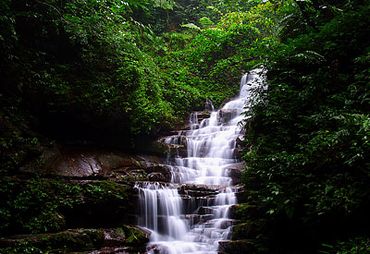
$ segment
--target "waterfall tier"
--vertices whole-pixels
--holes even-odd
[[[217,253],[219,241],[229,239],[234,220],[230,218],[230,208],[238,202],[236,196],[238,188],[233,187],[233,181],[229,170],[239,163],[237,156],[237,140],[243,139],[243,111],[250,106],[253,91],[263,85],[263,69],[256,69],[243,76],[240,87],[240,94],[235,98],[224,105],[220,110],[214,111],[211,103],[207,101],[208,108],[210,112],[209,116],[201,117],[195,112],[191,114],[189,122],[189,130],[180,131],[175,135],[163,138],[164,142],[175,147],[185,147],[187,152],[179,153],[173,158],[169,158],[168,163],[171,168],[171,184],[153,183],[137,183],[136,187],[139,191],[141,215],[139,225],[152,231],[151,238],[148,248],[149,253],[177,254],[190,253],[196,253],[213,254]],[[194,187],[185,188],[190,185]]]

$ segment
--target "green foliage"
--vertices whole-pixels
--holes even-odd
[[[3,202],[1,209],[1,214],[3,214],[1,226],[1,233],[16,231],[31,232],[35,233],[60,230],[64,225],[64,218],[56,211],[60,202],[69,202],[69,200],[54,200],[54,197],[48,192],[51,188],[53,192],[58,190],[53,190],[53,183],[36,179],[29,180],[24,184],[20,181],[14,180],[7,177],[2,179],[1,190],[1,194]]]
[[[15,254],[19,253],[30,254],[40,254],[44,253],[41,248],[36,247],[31,244],[27,242],[23,242],[25,243],[20,243],[13,247],[4,248],[0,249],[0,253],[7,254]]]
[[[55,232],[65,229],[65,219],[64,211],[67,209],[73,209],[79,205],[87,202],[94,203],[99,203],[117,200],[127,202],[129,198],[127,186],[107,181],[94,182],[85,184],[71,183],[60,180],[56,180],[37,178],[32,178],[28,180],[23,180],[13,177],[4,177],[1,179],[0,196],[3,201],[0,208],[1,220],[0,233],[1,235],[13,233],[32,233]]]
[[[23,238],[17,239],[13,239],[13,246],[5,248],[0,248],[0,253],[64,253],[84,250],[85,251],[96,249],[101,247],[104,239],[104,231],[101,229],[73,229],[55,233],[35,234],[31,236],[23,236]]]
[[[357,10],[348,9],[329,20],[327,16],[321,17],[320,29],[307,31],[302,27],[304,32],[275,47],[276,51],[270,55],[266,64],[268,71],[268,90],[260,96],[260,100],[247,115],[251,118],[246,136],[246,143],[249,147],[244,156],[248,167],[243,178],[251,201],[255,204],[263,207],[266,212],[253,219],[266,219],[271,226],[269,233],[261,233],[269,236],[271,247],[288,249],[311,248],[313,252],[318,242],[364,230],[368,226],[365,215],[369,210],[368,203],[370,194],[368,188],[370,182],[368,162],[369,147],[368,110],[369,96],[368,77],[363,74],[368,72],[368,65],[358,59],[367,59],[369,44],[365,38],[367,33],[369,5],[357,5]],[[309,232],[321,232],[313,237]],[[292,245],[285,241],[294,238]],[[332,227],[332,222],[336,220],[336,226]],[[286,225],[281,229],[277,225]]]
[[[322,241],[332,244],[329,250],[350,254],[357,239],[334,244],[336,238],[349,239],[354,227],[365,232],[366,225],[359,222],[369,210],[369,174],[368,169],[369,139],[369,88],[368,1],[319,1],[159,0],[138,0],[16,1],[4,0],[0,7],[0,106],[0,135],[1,175],[16,173],[19,168],[37,159],[43,148],[55,138],[62,143],[84,143],[92,141],[108,145],[123,144],[128,149],[141,136],[155,136],[181,122],[190,110],[202,110],[206,99],[211,99],[216,107],[237,93],[240,75],[253,67],[263,65],[268,69],[268,90],[261,93],[252,110],[247,113],[249,120],[246,136],[244,157],[248,165],[243,180],[246,186],[248,204],[242,205],[236,211],[237,216],[252,223],[238,227],[239,236],[254,231],[257,246],[292,250],[306,247],[314,252]],[[64,209],[72,209],[85,201],[96,204],[105,200],[128,200],[126,187],[108,182],[80,185],[36,178],[23,181],[7,176],[2,179],[0,195],[4,201],[0,210],[0,233],[7,234],[14,232],[36,233],[62,230],[65,226]],[[136,233],[130,233],[130,240],[135,245]],[[333,228],[333,220],[344,229]],[[311,232],[321,232],[313,237]],[[366,238],[358,244],[364,245]]]
[[[214,25],[214,22],[210,19],[207,17],[203,17],[199,19],[199,22],[202,26],[204,28],[210,27],[210,26]]]
[[[337,243],[333,244],[323,244],[319,253],[324,254],[334,253],[339,254],[364,254],[369,252],[370,250],[369,243],[370,243],[368,238],[362,237],[357,237],[359,238],[350,239],[347,241],[338,241]]]
[[[218,105],[227,98],[235,94],[241,69],[247,69],[244,54],[251,58],[256,55],[247,48],[257,38],[259,33],[254,25],[242,24],[238,27],[220,29],[212,28],[213,21],[205,16],[199,19],[205,29],[203,30],[193,23],[189,28],[197,28],[199,35],[184,32],[180,33],[172,33],[159,37],[153,33],[143,20],[148,19],[158,11],[175,12],[176,4],[172,1],[90,1],[80,0],[67,2],[50,1],[46,3],[35,1],[28,3],[21,1],[14,5],[7,1],[2,7],[3,19],[7,26],[2,27],[1,33],[2,53],[6,61],[2,63],[2,93],[6,98],[3,103],[5,107],[17,106],[20,111],[34,118],[24,120],[27,125],[31,125],[34,120],[49,132],[54,133],[62,139],[98,139],[102,130],[107,133],[100,138],[122,139],[120,143],[132,143],[139,135],[155,135],[163,129],[168,128],[170,122],[182,120],[185,113],[192,108],[201,108],[205,99],[212,99]],[[203,9],[197,11],[199,15],[207,12]],[[7,112],[5,116],[11,118],[15,115]],[[230,9],[223,9],[225,17]],[[202,8],[210,4],[205,0]],[[89,132],[82,131],[87,128],[91,128]],[[13,75],[17,70],[21,70],[17,75]]]

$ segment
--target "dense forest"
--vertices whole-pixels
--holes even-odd
[[[186,123],[190,111],[203,110],[205,102],[211,100],[217,109],[238,92],[240,76],[257,66],[267,70],[266,78],[267,88],[256,91],[256,99],[252,107],[245,112],[245,137],[242,143],[241,157],[246,165],[241,179],[245,190],[235,212],[240,223],[234,227],[232,238],[234,244],[226,253],[370,253],[370,201],[369,139],[370,65],[370,3],[366,0],[79,0],[1,0],[0,9],[0,176],[0,253],[65,253],[99,248],[103,231],[96,229],[82,232],[62,230],[84,226],[76,222],[75,216],[85,217],[82,206],[92,212],[105,205],[106,210],[89,218],[110,217],[90,227],[99,228],[103,224],[114,225],[121,211],[133,209],[131,179],[124,179],[125,183],[103,179],[96,181],[89,178],[83,180],[54,176],[50,171],[50,158],[70,148],[111,149],[133,155],[151,150],[150,142]],[[138,247],[141,234],[130,226],[123,226],[115,234],[124,234],[128,238],[126,245]],[[42,235],[42,242],[31,238],[22,241],[8,240],[11,235]],[[133,224],[127,215],[120,223]],[[56,238],[48,237],[48,233],[58,234]]]

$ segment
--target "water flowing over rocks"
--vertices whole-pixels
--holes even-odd
[[[242,112],[249,103],[248,99],[253,89],[259,85],[261,78],[252,72],[242,78],[240,95],[227,103],[217,112],[209,100],[206,110],[192,113],[186,125],[153,143],[146,145],[143,154],[130,154],[117,151],[99,149],[55,147],[44,151],[38,164],[25,166],[20,171],[19,184],[26,183],[29,175],[35,175],[43,179],[56,179],[63,190],[76,188],[78,192],[70,203],[60,204],[56,202],[60,207],[49,215],[58,218],[58,229],[51,233],[7,236],[0,239],[0,248],[10,248],[26,242],[45,251],[83,252],[96,254],[121,253],[175,254],[196,253],[201,254],[236,253],[234,246],[249,247],[249,243],[241,242],[231,239],[232,228],[243,234],[245,228],[236,226],[237,201],[241,199],[245,190],[240,184],[240,175],[245,165],[239,159],[238,151],[242,144],[243,129],[240,123],[243,119]],[[253,223],[246,227],[248,235],[253,235]],[[132,226],[137,223],[138,227]]]
[[[256,69],[242,77],[239,96],[228,102],[219,110],[215,111],[212,104],[207,100],[205,112],[192,112],[187,126],[180,130],[160,139],[159,143],[168,148],[168,154],[166,160],[167,167],[171,175],[170,183],[164,183],[165,175],[161,175],[158,170],[156,174],[151,173],[149,181],[138,181],[135,186],[139,194],[139,206],[141,213],[138,221],[139,225],[151,231],[150,242],[147,247],[148,253],[178,254],[187,253],[195,253],[214,254],[218,252],[233,253],[237,251],[232,247],[240,245],[246,250],[249,244],[230,241],[232,228],[237,221],[233,219],[237,202],[237,198],[244,190],[243,186],[238,186],[241,172],[245,165],[239,161],[239,152],[242,141],[243,132],[242,123],[244,117],[241,113],[250,106],[252,93],[263,84],[262,69]]]

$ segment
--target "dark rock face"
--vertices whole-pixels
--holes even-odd
[[[156,181],[169,182],[171,179],[171,172],[167,165],[163,165],[163,161],[160,157],[154,156],[145,156],[131,155],[117,152],[80,150],[60,151],[56,149],[51,151],[45,152],[43,159],[43,167],[25,167],[22,172],[35,173],[50,177],[62,177],[72,179],[109,179],[113,181],[123,181],[127,182],[142,181]]]

